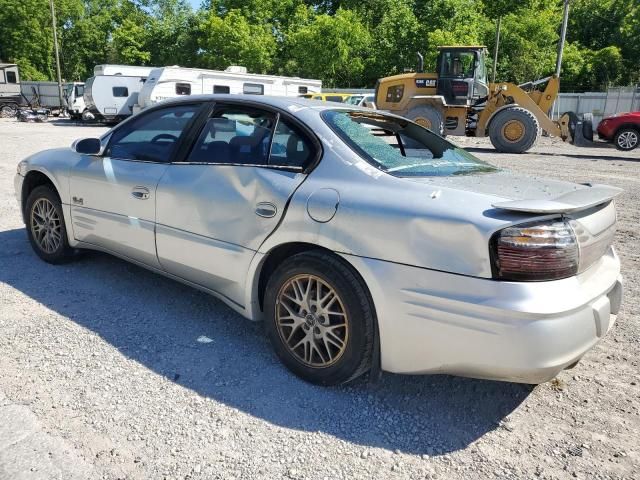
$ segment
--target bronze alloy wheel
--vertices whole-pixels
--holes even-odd
[[[283,342],[291,353],[306,366],[314,368],[323,368],[334,364],[343,356],[348,344],[349,319],[343,302],[333,287],[317,276],[306,274],[299,274],[284,282],[278,293],[275,308],[275,319],[278,332]]]
[[[62,239],[61,219],[56,209],[49,199],[45,198],[39,198],[33,205],[31,209],[30,220],[30,227],[34,239],[43,252],[50,254],[55,253],[60,247]]]

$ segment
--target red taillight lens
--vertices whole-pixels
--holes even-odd
[[[574,275],[578,272],[579,258],[579,250],[576,238],[571,226],[561,218],[548,221],[518,225],[506,228],[494,234],[491,241],[492,261],[494,277],[503,280],[530,281],[540,281],[564,278]]]

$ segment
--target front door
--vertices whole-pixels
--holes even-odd
[[[316,153],[309,138],[291,121],[273,112],[233,105],[218,105],[204,126],[186,162],[171,164],[159,183],[157,191],[157,230],[156,239],[159,261],[165,270],[215,291],[242,306],[247,269],[255,253],[266,238],[277,226],[284,212],[289,198],[305,178],[304,168]]]
[[[74,238],[151,266],[159,267],[155,247],[154,231],[156,191],[159,180],[165,172],[184,131],[198,109],[199,105],[180,105],[152,111],[122,125],[115,129],[102,156],[85,156],[74,166],[70,181],[71,213]]]

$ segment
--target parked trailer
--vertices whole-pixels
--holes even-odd
[[[95,119],[111,123],[116,123],[131,115],[133,107],[138,101],[138,95],[144,84],[146,78],[139,76],[111,75],[99,75],[90,78],[86,81],[84,91],[84,100],[87,110]],[[82,117],[87,119],[92,118],[86,114]]]
[[[24,99],[20,96],[20,78],[18,65],[9,63],[0,63],[0,117],[14,117],[20,105],[24,103]]]
[[[217,94],[245,94],[291,96],[298,96],[304,94],[317,93],[321,91],[322,83],[318,80],[247,73],[246,67],[236,66],[231,66],[222,71],[200,69],[184,68],[177,66],[156,68],[150,73],[138,97],[138,102],[133,111],[135,113],[162,100],[183,95],[219,93]]]
[[[60,112],[60,110],[65,108],[64,101],[62,107],[60,104],[60,100],[58,86],[58,82],[44,81],[21,81],[21,93],[31,105],[43,107]],[[63,88],[67,85],[63,84]]]

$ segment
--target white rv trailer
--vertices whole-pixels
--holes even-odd
[[[84,119],[94,118],[110,123],[116,123],[131,115],[133,107],[138,102],[138,95],[145,81],[145,77],[137,76],[113,75],[99,75],[87,79],[84,88],[84,100],[87,111],[82,115]],[[92,116],[87,115],[88,111]]]
[[[318,80],[279,76],[247,73],[246,67],[236,66],[230,66],[224,71],[187,68],[176,66],[155,68],[149,75],[138,97],[138,104],[133,108],[135,113],[162,100],[183,95],[220,93],[225,94],[249,94],[264,95],[297,96],[304,94],[321,92],[322,82]]]
[[[94,66],[94,76],[103,75],[115,75],[132,76],[147,77],[149,74],[155,67],[134,66],[128,65],[103,64]]]

